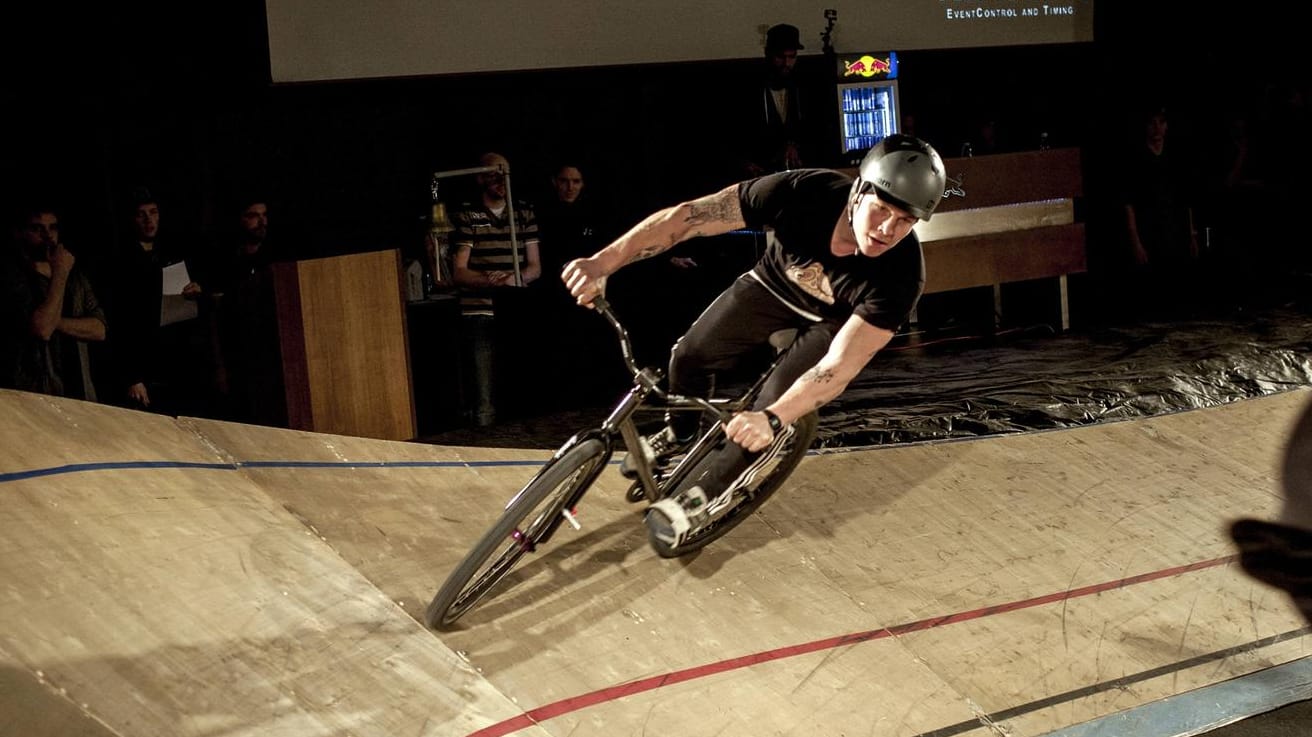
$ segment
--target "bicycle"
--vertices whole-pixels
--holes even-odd
[[[617,333],[625,365],[633,377],[633,387],[626,392],[599,427],[577,433],[562,445],[535,475],[510,500],[499,517],[448,576],[425,611],[425,623],[432,629],[448,628],[486,596],[524,556],[549,541],[564,523],[581,530],[575,515],[577,505],[611,459],[618,438],[628,451],[635,477],[625,496],[629,502],[655,502],[681,492],[726,439],[723,424],[736,412],[749,408],[782,356],[785,346],[775,345],[776,355],[750,388],[735,398],[706,398],[671,394],[658,387],[664,375],[660,369],[638,367],[627,332],[605,299],[597,297],[592,304]],[[731,486],[736,487],[728,502],[676,543],[662,539],[649,531],[649,542],[660,557],[671,558],[689,554],[718,539],[753,513],[777,490],[805,456],[815,436],[818,418],[814,411],[782,429],[774,442],[780,445],[764,466],[752,465]],[[700,411],[710,419],[705,430],[681,457],[654,465],[634,419],[639,410]]]

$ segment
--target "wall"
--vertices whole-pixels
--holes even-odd
[[[480,151],[496,147],[511,156],[518,196],[540,194],[549,162],[562,151],[583,150],[591,163],[594,191],[610,193],[616,221],[630,223],[650,209],[733,181],[724,159],[734,128],[725,95],[754,70],[758,59],[271,87],[261,1],[186,5],[147,2],[127,16],[60,3],[14,12],[15,43],[6,45],[5,109],[12,124],[6,143],[6,198],[45,192],[65,204],[70,243],[94,260],[112,240],[115,198],[138,181],[153,182],[166,199],[166,227],[209,229],[228,193],[255,181],[275,193],[274,230],[308,256],[415,243],[425,211],[429,171],[467,166]],[[1050,132],[1053,144],[1090,148],[1091,177],[1114,177],[1097,166],[1127,126],[1123,117],[1141,91],[1163,90],[1187,112],[1174,124],[1182,139],[1206,146],[1218,124],[1210,85],[1218,79],[1243,82],[1230,101],[1241,106],[1260,105],[1280,76],[1305,67],[1284,63],[1297,51],[1289,37],[1298,20],[1256,8],[1243,16],[1191,16],[1193,4],[1161,3],[1133,9],[1103,2],[1097,15],[1097,43],[903,53],[903,106],[917,116],[918,132],[954,155],[982,115],[997,115],[1017,148],[1033,147],[1039,130]],[[806,57],[815,75],[825,74],[818,58]],[[1186,20],[1202,29],[1184,33]]]

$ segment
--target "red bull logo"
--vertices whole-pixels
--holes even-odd
[[[890,59],[879,59],[869,55],[864,55],[853,61],[844,63],[845,70],[842,76],[846,77],[859,76],[868,78],[878,75],[888,75],[892,69]]]

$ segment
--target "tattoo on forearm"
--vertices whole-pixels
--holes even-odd
[[[647,246],[638,251],[633,257],[632,261],[638,261],[650,258],[662,252],[667,249],[658,246]]]
[[[817,366],[810,369],[802,376],[802,380],[819,384],[832,382],[834,379],[834,373],[832,369],[825,369]]]

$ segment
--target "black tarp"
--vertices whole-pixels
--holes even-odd
[[[816,448],[837,449],[897,443],[938,441],[1081,426],[1203,408],[1312,385],[1312,306],[1291,301],[1276,307],[1218,310],[1219,315],[1203,318],[1125,321],[1118,324],[1058,331],[1046,326],[924,338],[917,343],[905,334],[874,358],[843,395],[822,409]],[[519,416],[489,428],[458,428],[423,438],[427,442],[456,445],[555,448],[576,431],[597,426],[623,389],[619,384],[603,404],[566,402],[568,408]],[[615,360],[615,356],[600,354],[597,359]],[[610,344],[598,349],[619,352]]]
[[[958,338],[942,343],[894,345],[876,357],[840,398],[823,409],[817,447],[833,448],[948,439],[1073,427],[1208,407],[1312,385],[1312,313],[1298,307],[1288,306],[1259,310],[1240,310],[1221,317],[1129,324],[1060,333],[1045,328],[1007,332],[971,339]]]

